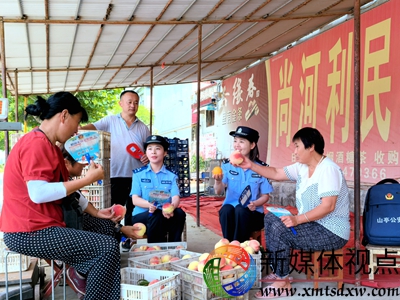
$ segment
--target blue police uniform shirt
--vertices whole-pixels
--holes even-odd
[[[170,193],[171,196],[166,202],[171,203],[171,197],[178,196],[180,195],[178,186],[177,181],[177,176],[173,173],[166,169],[167,168],[163,165],[161,169],[158,173],[154,173],[149,164],[133,171],[132,186],[130,196],[137,195],[145,200],[149,200],[150,196],[150,192],[155,191],[161,191]],[[148,208],[146,208],[135,206],[132,216],[148,211]]]
[[[233,166],[229,161],[229,159],[224,160],[221,167],[223,171],[223,177],[222,182],[227,186],[226,195],[223,205],[230,204],[234,206],[234,207],[239,204],[238,199],[239,201],[240,196],[247,185],[249,185],[251,189],[252,196],[250,201],[255,201],[263,194],[268,194],[272,192],[273,188],[269,181],[264,177],[258,174],[251,170],[243,170],[242,168]],[[256,211],[264,214],[264,210],[263,206],[256,206]],[[264,163],[256,161],[256,163],[262,165],[267,165]]]

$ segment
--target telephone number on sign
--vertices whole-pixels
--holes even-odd
[[[360,168],[360,176],[366,179],[370,178],[375,179],[385,179],[386,177],[386,169],[384,168]],[[345,177],[353,177],[354,175],[354,167],[345,167],[343,170]]]

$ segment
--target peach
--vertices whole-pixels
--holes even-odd
[[[153,247],[149,247],[145,250],[148,251],[153,251],[156,249]]]
[[[161,247],[157,245],[153,246],[154,250],[161,250]]]
[[[230,245],[240,246],[240,242],[236,240],[234,240],[230,242]]]
[[[173,257],[170,259],[170,262],[176,261],[181,259],[178,257]]]
[[[189,270],[198,271],[198,266],[199,262],[197,261],[193,261],[189,263],[188,268]]]
[[[189,254],[187,254],[185,255],[180,259],[187,259],[193,257]]]
[[[244,157],[243,156],[240,152],[236,150],[237,151],[232,152],[230,156],[230,162],[235,165],[239,165],[244,161]]]
[[[166,254],[161,257],[161,261],[162,263],[166,263],[170,261],[172,257],[171,255],[167,254]]]
[[[250,254],[255,254],[255,252],[253,248],[249,246],[247,246],[244,248],[247,253]]]
[[[165,203],[162,207],[162,211],[165,213],[170,214],[174,211],[174,206],[170,203]]]
[[[158,282],[160,281],[157,279],[155,279],[149,282],[149,286]]]
[[[248,246],[249,246],[254,249],[255,252],[258,252],[260,249],[260,243],[256,240],[250,240],[248,244]]]
[[[224,272],[223,271],[233,270],[233,267],[230,265],[225,265],[224,267],[220,268],[220,271]],[[234,274],[230,274],[223,276],[223,279],[230,278],[234,277]]]
[[[112,209],[115,214],[115,216],[122,217],[122,218],[124,217],[126,212],[126,208],[123,206],[119,204],[117,204],[113,206]]]
[[[226,258],[226,262],[228,266],[229,265],[233,267],[234,267],[238,264],[233,260],[228,258]]]
[[[221,167],[217,166],[213,168],[212,173],[214,175],[221,175],[223,174],[222,169]]]
[[[198,266],[198,270],[199,272],[203,272],[206,262],[206,260],[201,260],[200,262],[199,260]]]
[[[226,265],[226,259],[223,257],[213,257],[215,258],[219,258],[219,260],[217,259],[212,260],[213,266],[216,267],[222,268],[222,267]],[[219,266],[218,264],[219,262]]]
[[[149,247],[147,245],[143,245],[138,248],[142,251],[147,251],[145,250]]]
[[[222,238],[221,240],[216,243],[214,249],[224,246],[229,244],[229,240],[225,238]]]
[[[202,254],[201,254],[198,260],[200,261],[204,260],[208,260],[207,259],[209,255],[209,253],[204,253]]]
[[[175,249],[184,249],[184,246],[180,245],[178,245],[178,247],[177,245]]]
[[[146,226],[142,223],[137,223],[133,224],[134,229],[135,228],[139,228],[136,230],[135,231],[136,235],[140,238],[143,237],[146,231]]]
[[[156,265],[160,264],[160,260],[158,256],[153,256],[155,257],[151,257],[149,261],[149,264],[152,265]]]

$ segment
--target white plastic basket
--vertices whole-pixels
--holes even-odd
[[[14,252],[12,252],[8,254],[7,259],[7,266],[8,272],[19,272],[20,268],[20,255],[21,257],[21,269],[22,271],[26,271],[29,267],[30,263],[30,257],[25,255],[20,254]],[[0,273],[5,273],[5,259],[7,252],[7,247],[4,243],[3,238],[3,234],[4,233],[0,232]]]
[[[181,286],[178,272],[155,270],[141,269],[129,267],[121,269],[121,300],[164,300],[181,299]],[[156,279],[161,280],[158,282],[148,286],[139,286],[137,284],[140,279],[145,279],[149,282]]]
[[[185,242],[171,242],[169,243],[152,243],[134,244],[131,248],[129,252],[129,257],[143,256],[144,255],[153,254],[164,251],[169,250],[176,250],[180,249],[185,250],[187,249],[187,243]],[[160,246],[160,250],[151,250],[153,251],[140,250],[140,246],[141,248],[143,246],[152,247],[156,246]]]
[[[182,294],[182,299],[198,300],[211,299],[226,299],[223,297],[218,297],[213,294],[208,288],[204,280],[202,272],[190,270],[188,268],[189,263],[198,259],[199,258],[190,258],[184,260],[178,261],[171,264],[172,271],[176,271],[180,273],[181,284]],[[221,282],[226,284],[235,280],[238,278],[241,271],[237,269],[226,271],[222,274],[225,276],[233,273],[233,278],[221,279]],[[245,300],[249,299],[249,292],[239,297],[227,297],[227,299],[236,299]]]
[[[96,209],[100,209],[107,208],[111,206],[111,185],[109,184],[110,185],[100,186],[85,186],[85,187],[81,189],[81,192],[84,197],[88,199],[89,203],[90,201]]]
[[[202,254],[200,253],[184,250],[166,250],[168,251],[163,251],[147,255],[140,256],[134,257],[130,257],[128,260],[128,266],[131,267],[150,269],[159,270],[171,270],[171,264],[181,260],[185,255],[189,255],[193,258],[197,258]],[[151,259],[154,257],[158,257],[160,261],[164,255],[168,255],[179,258],[179,260],[153,265],[151,265]]]

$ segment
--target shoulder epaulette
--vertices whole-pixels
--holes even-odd
[[[262,161],[257,158],[255,161],[256,162],[263,166],[269,166],[266,162]]]
[[[147,168],[147,164],[146,166],[141,167],[134,170],[133,169],[133,173],[138,173],[146,169]]]
[[[231,162],[230,161],[230,159],[225,159],[221,162],[224,164]]]

